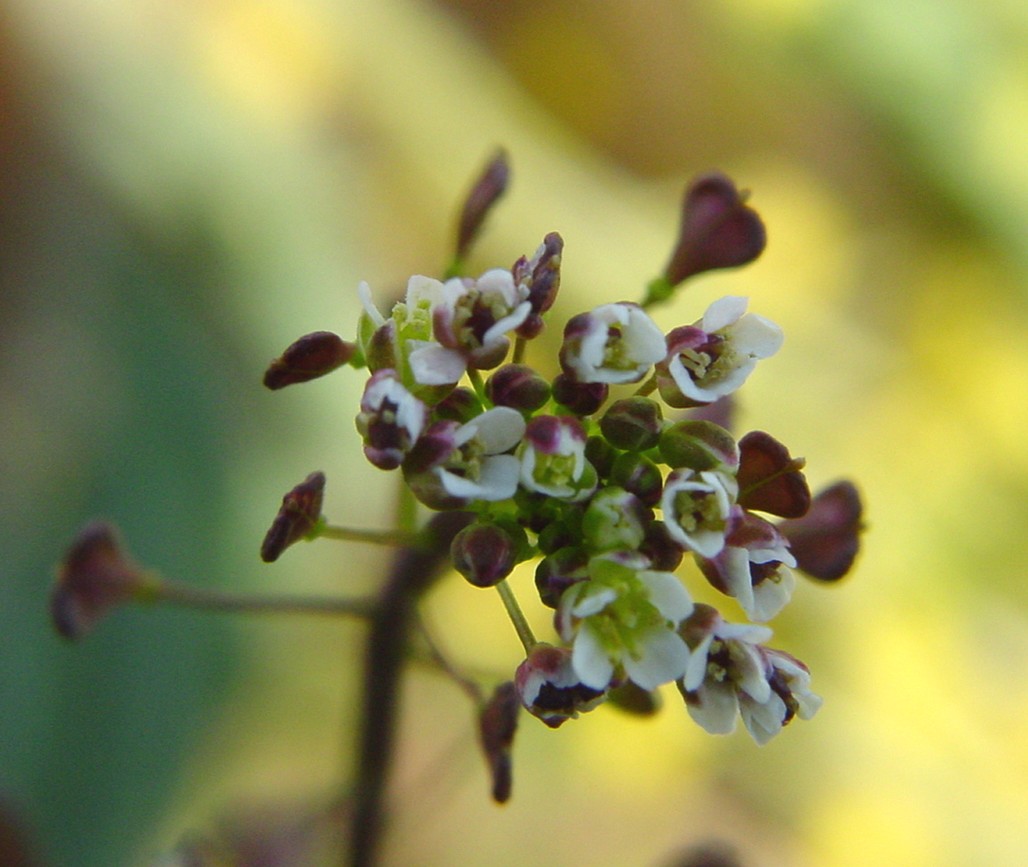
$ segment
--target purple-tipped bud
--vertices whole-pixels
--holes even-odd
[[[518,543],[507,530],[495,524],[475,522],[462,530],[452,540],[450,552],[454,568],[471,584],[478,587],[492,587],[509,575],[517,561]]]
[[[665,462],[673,468],[688,468],[698,472],[721,468],[733,469],[739,465],[739,448],[729,432],[714,423],[701,420],[684,420],[671,425],[662,432],[659,442],[659,451]]]
[[[459,220],[456,243],[456,260],[463,259],[471,245],[477,237],[490,210],[507,189],[510,171],[506,152],[501,148],[495,153],[473,185],[465,200]]]
[[[550,384],[538,374],[530,366],[521,364],[508,364],[499,368],[486,382],[486,393],[495,405],[511,407],[522,412],[532,412],[544,406],[549,399],[551,391]]]
[[[356,426],[363,438],[365,455],[372,464],[381,469],[390,470],[399,466],[418,440],[426,424],[428,411],[424,403],[409,392],[401,382],[397,373],[391,369],[383,369],[375,372],[368,380],[361,400],[360,411],[355,420]]]
[[[656,445],[661,433],[663,418],[661,407],[657,402],[645,397],[632,397],[615,401],[600,420],[600,429],[609,443],[617,448],[632,451],[643,451]]]
[[[266,535],[261,546],[261,557],[264,562],[270,563],[278,559],[286,548],[306,537],[317,527],[320,521],[326,477],[323,472],[317,471],[308,475],[306,479],[288,492],[283,498],[281,507]]]
[[[754,431],[745,435],[739,442],[740,457],[737,475],[739,491],[738,503],[746,509],[761,511],[787,518],[798,518],[807,513],[812,499],[809,488],[802,471],[805,461],[801,458],[792,458],[785,446],[763,431]]]
[[[504,803],[510,798],[512,785],[511,752],[521,706],[519,694],[513,681],[498,685],[490,698],[482,708],[479,715],[479,738],[489,767],[492,785],[491,792],[494,802]]]
[[[83,637],[113,607],[132,598],[146,586],[144,572],[125,555],[114,526],[100,521],[87,524],[76,537],[58,568],[57,579],[51,595],[51,615],[57,631],[65,638],[74,640]]]
[[[458,422],[462,424],[481,414],[483,410],[481,403],[473,390],[465,387],[459,387],[454,389],[433,408],[433,415],[436,420],[449,420]]]
[[[591,554],[585,548],[568,546],[557,550],[540,561],[535,574],[535,582],[542,603],[553,609],[557,608],[560,598],[568,587],[577,582],[588,579],[588,566]]]
[[[766,244],[766,230],[758,214],[745,203],[746,193],[740,193],[729,178],[719,173],[711,173],[695,178],[685,192],[678,243],[664,272],[664,278],[672,288],[691,276],[708,270],[739,266],[751,262],[759,256]]]
[[[608,441],[601,436],[594,436],[587,438],[585,453],[587,459],[594,467],[601,478],[606,478],[610,474],[613,464],[619,453]]]
[[[836,483],[821,491],[814,497],[807,514],[800,518],[781,522],[777,527],[789,543],[791,552],[795,556],[798,568],[811,577],[824,581],[835,581],[846,575],[852,566],[860,547],[859,535],[862,529],[862,505],[859,493],[851,482],[845,480]]]
[[[538,335],[543,327],[543,315],[553,306],[560,284],[560,269],[562,260],[563,240],[557,232],[548,233],[530,261],[523,256],[512,268],[512,273],[517,284],[528,289],[528,298],[531,304],[531,312],[526,320],[515,331],[518,337],[530,339]]]
[[[553,381],[552,392],[553,398],[562,406],[579,416],[587,416],[596,412],[604,403],[609,392],[609,386],[605,383],[598,382],[586,383],[577,382],[565,374],[560,374]]]
[[[639,552],[649,559],[653,570],[674,572],[680,564],[684,556],[683,547],[673,539],[666,526],[662,521],[653,520],[648,523],[646,530],[646,536],[643,542],[639,547]]]
[[[564,722],[596,707],[605,698],[606,692],[588,687],[582,683],[571,662],[571,650],[540,643],[536,645],[518,668],[515,677],[517,692],[524,707],[551,728],[557,728]]]
[[[627,452],[618,456],[612,465],[609,482],[630,492],[647,506],[652,507],[660,501],[663,485],[663,478],[659,467],[644,455]]]
[[[287,348],[281,357],[274,360],[264,374],[263,383],[269,389],[276,390],[290,385],[309,381],[325,375],[350,361],[357,349],[355,344],[341,339],[338,335],[325,331],[318,331],[301,337]]]

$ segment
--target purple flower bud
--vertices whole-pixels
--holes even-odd
[[[302,482],[293,488],[283,497],[282,504],[271,526],[266,534],[261,547],[261,557],[264,562],[273,562],[279,558],[286,548],[306,537],[320,522],[326,476],[321,472],[313,472]]]
[[[426,406],[403,386],[394,370],[382,369],[374,373],[368,380],[361,401],[360,412],[356,418],[356,426],[364,441],[364,453],[370,462],[381,469],[389,470],[398,467],[418,440],[426,424],[428,412]]]
[[[594,435],[587,439],[585,452],[587,460],[592,464],[601,478],[605,478],[609,476],[614,462],[620,453],[603,437]]]
[[[449,394],[433,407],[433,415],[436,420],[449,420],[464,423],[481,414],[483,410],[481,402],[473,390],[465,387],[459,387],[452,390]]]
[[[790,548],[796,559],[798,568],[810,576],[823,581],[835,581],[846,575],[852,566],[860,547],[859,535],[862,529],[862,505],[859,493],[852,483],[844,480],[825,488],[814,497],[809,510],[803,517],[781,522],[777,527],[789,542]]]
[[[55,626],[60,635],[68,639],[79,639],[89,632],[102,617],[115,606],[131,599],[145,588],[145,576],[142,570],[126,556],[122,548],[116,529],[110,524],[98,521],[88,524],[79,532],[58,568],[56,582],[51,595],[51,615]]]
[[[652,520],[647,524],[645,537],[639,548],[639,552],[650,560],[654,570],[673,572],[677,569],[684,557],[683,547],[673,539],[666,526],[662,521]]]
[[[661,434],[663,419],[662,411],[659,404],[647,397],[632,397],[615,401],[608,409],[600,420],[600,429],[609,443],[617,448],[632,451],[643,451],[656,445]]]
[[[517,561],[517,544],[507,531],[495,524],[475,522],[464,528],[452,540],[450,552],[454,568],[471,584],[478,587],[492,587],[509,575]]]
[[[591,555],[584,547],[568,546],[555,551],[541,560],[536,569],[535,582],[541,601],[548,607],[556,609],[560,599],[566,589],[579,581],[589,579],[588,566]]]
[[[563,240],[557,232],[547,234],[531,260],[522,257],[513,265],[512,272],[515,282],[528,290],[528,299],[531,305],[531,311],[527,319],[515,331],[518,337],[530,339],[538,335],[543,327],[543,316],[550,308],[554,302],[560,285],[560,269],[562,258]]]
[[[745,435],[739,442],[740,456],[737,477],[740,491],[738,501],[740,505],[747,509],[761,511],[787,518],[798,518],[805,514],[810,507],[811,497],[809,487],[801,470],[806,463],[802,458],[792,459],[785,446],[763,431],[754,431]]]
[[[549,399],[551,391],[550,384],[538,374],[530,366],[521,364],[508,364],[501,367],[486,381],[486,393],[495,405],[511,407],[522,412],[532,412],[544,406]]]
[[[609,386],[603,382],[581,383],[564,374],[560,374],[553,381],[552,392],[553,398],[562,406],[579,416],[587,416],[596,412],[604,403],[609,392]]]
[[[456,257],[459,261],[464,258],[469,248],[479,233],[487,215],[494,205],[506,190],[509,179],[509,167],[507,153],[500,148],[486,165],[482,173],[476,180],[466,198],[461,213],[458,225],[456,245]]]
[[[354,355],[357,348],[355,344],[343,340],[335,334],[327,331],[318,331],[301,337],[287,348],[281,357],[273,361],[265,373],[263,383],[269,389],[276,390],[292,384],[306,382],[327,374],[348,362]]]
[[[697,177],[687,188],[684,198],[678,243],[664,272],[665,281],[673,287],[692,275],[708,270],[739,266],[752,261],[762,252],[766,244],[766,231],[760,218],[754,210],[745,204],[746,195],[740,193],[729,178],[718,172]]]
[[[504,803],[510,798],[512,782],[511,752],[521,706],[518,692],[514,682],[508,681],[497,686],[490,698],[482,708],[479,715],[479,739],[489,767],[492,783],[491,794],[496,803]]]
[[[621,487],[636,496],[644,506],[653,507],[660,501],[663,485],[663,478],[660,468],[652,461],[644,455],[627,452],[618,456],[613,463],[609,477],[610,484]]]

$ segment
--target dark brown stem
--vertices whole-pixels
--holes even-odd
[[[420,545],[404,548],[398,552],[387,581],[376,600],[365,650],[365,667],[358,747],[358,764],[353,793],[353,809],[348,852],[344,865],[351,867],[371,867],[376,863],[383,828],[385,787],[394,749],[401,675],[418,599],[449,566],[449,548],[453,537],[473,519],[470,513],[450,512],[436,514],[425,527]]]

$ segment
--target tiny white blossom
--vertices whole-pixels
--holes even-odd
[[[587,498],[597,486],[597,476],[595,470],[585,457],[586,431],[579,420],[569,416],[537,416],[529,422],[519,451],[521,484],[528,490],[565,500],[578,501]]]
[[[714,557],[724,547],[729,521],[738,491],[738,486],[734,478],[722,472],[712,470],[699,472],[688,469],[680,469],[672,472],[666,480],[660,502],[667,530],[675,541],[704,557]]]
[[[639,381],[653,364],[663,359],[667,351],[663,333],[644,310],[636,304],[621,302],[603,305],[589,312],[572,318],[565,327],[564,340],[560,355],[562,367],[568,376],[580,383],[629,383]]]

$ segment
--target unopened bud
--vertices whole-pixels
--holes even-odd
[[[474,391],[465,387],[459,387],[454,389],[433,408],[433,415],[435,419],[456,421],[462,424],[469,421],[482,413],[482,405]]]
[[[564,722],[594,708],[604,700],[606,693],[586,686],[582,683],[571,662],[571,650],[541,643],[536,645],[518,668],[515,677],[517,692],[524,707],[551,728],[557,728]]]
[[[659,450],[665,462],[673,468],[687,468],[698,472],[726,467],[732,470],[739,465],[739,448],[728,431],[711,422],[702,420],[684,420],[671,425],[662,432],[659,443]]]
[[[662,411],[658,403],[646,397],[632,397],[615,401],[600,420],[601,431],[609,443],[617,448],[632,451],[642,451],[657,445],[662,427]]]
[[[639,686],[629,679],[622,684],[608,691],[608,701],[614,706],[630,714],[637,716],[651,716],[655,714],[661,709],[662,703],[660,693],[656,690],[647,690]]]
[[[813,499],[809,510],[803,517],[784,521],[778,524],[778,529],[787,539],[798,568],[810,576],[823,581],[834,581],[840,579],[850,570],[860,547],[859,535],[862,529],[862,505],[859,493],[853,483],[843,480],[819,492]]]
[[[518,542],[512,537],[510,528],[503,528],[493,523],[476,522],[466,527],[455,536],[451,545],[451,558],[455,569],[471,584],[478,587],[491,587],[503,580],[513,569],[518,559]]]
[[[562,260],[563,240],[557,232],[548,233],[530,261],[523,256],[512,268],[515,283],[528,289],[528,299],[531,305],[531,312],[525,321],[514,331],[519,338],[530,339],[538,335],[543,327],[543,316],[553,304],[557,295],[560,283],[560,269]]]
[[[588,567],[590,555],[583,547],[569,546],[560,549],[542,559],[536,569],[535,582],[541,601],[548,607],[556,609],[560,599],[566,589],[576,583],[589,578]]]
[[[630,452],[626,452],[618,456],[613,463],[609,478],[610,483],[629,491],[647,506],[654,506],[660,501],[663,485],[663,478],[659,467],[651,460],[643,455]]]
[[[357,349],[356,344],[343,340],[335,334],[327,331],[318,331],[301,337],[287,348],[282,356],[273,361],[264,375],[263,383],[268,389],[276,390],[290,385],[309,381],[325,375],[350,361]]]
[[[652,570],[674,572],[680,564],[684,556],[683,547],[673,539],[665,524],[661,521],[652,520],[647,525],[645,538],[638,551],[650,560]]]
[[[55,627],[62,636],[69,639],[80,639],[113,607],[134,597],[146,587],[145,573],[125,555],[114,526],[100,521],[87,524],[76,537],[58,568],[57,581],[51,594],[51,613]]]
[[[456,260],[462,260],[479,233],[490,210],[505,191],[509,180],[509,166],[506,152],[500,148],[489,161],[469,192],[463,206],[458,225],[456,244]]]
[[[496,406],[508,406],[523,412],[532,412],[544,406],[551,396],[550,384],[529,366],[521,364],[508,364],[499,368],[486,382],[486,393]]]
[[[586,458],[595,468],[599,477],[604,478],[608,477],[619,452],[602,436],[595,435],[589,437],[586,442],[585,453]]]
[[[496,803],[504,803],[510,798],[512,783],[511,754],[521,703],[514,682],[509,681],[498,685],[487,703],[482,707],[479,717],[479,737],[490,772],[492,783],[491,795]]]
[[[560,404],[578,416],[586,416],[595,413],[604,403],[609,392],[609,385],[601,382],[581,383],[562,373],[554,379],[552,389],[553,398]]]
[[[323,472],[317,471],[308,475],[306,479],[285,494],[280,508],[262,543],[261,550],[261,557],[264,562],[273,562],[279,558],[286,548],[309,535],[318,525],[320,521],[326,477]]]
[[[737,474],[739,489],[738,503],[746,509],[761,511],[787,518],[797,518],[803,516],[810,508],[811,498],[809,487],[801,470],[806,462],[801,458],[792,458],[785,446],[763,431],[751,431],[739,441],[740,458]]]

